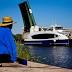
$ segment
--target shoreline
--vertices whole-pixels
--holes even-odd
[[[3,63],[3,65],[2,63],[3,67],[0,67],[0,72],[72,72],[72,69],[63,68],[49,65],[39,63],[33,62],[28,61],[28,65],[26,66],[21,64],[15,63]]]

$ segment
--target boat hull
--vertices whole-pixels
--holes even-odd
[[[24,44],[27,45],[33,45],[46,46],[72,46],[72,39],[67,39],[63,40],[43,40],[39,41],[41,40],[37,41],[24,41]]]

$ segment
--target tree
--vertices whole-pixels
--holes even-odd
[[[23,39],[21,34],[18,34],[14,35],[14,37],[16,41],[16,42],[23,43]]]

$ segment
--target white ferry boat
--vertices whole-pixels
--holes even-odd
[[[62,46],[62,45],[66,46],[70,46],[72,43],[72,41],[69,37],[62,33],[63,31],[63,27],[57,27],[55,26],[48,29],[49,28],[42,28],[36,25],[34,18],[32,14],[32,11],[27,1],[24,2],[20,4],[19,5],[23,19],[24,23],[24,32],[23,37],[25,46],[26,45],[33,45],[48,46],[58,45]]]

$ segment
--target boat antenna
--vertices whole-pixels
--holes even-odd
[[[57,26],[57,24],[56,17],[54,18],[55,22],[55,26]]]

